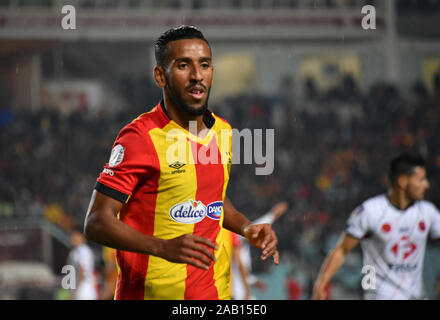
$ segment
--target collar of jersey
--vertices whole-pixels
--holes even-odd
[[[416,201],[412,202],[409,206],[404,209],[403,210],[393,205],[390,200],[387,194],[385,192],[384,196],[389,206],[390,206],[398,212],[400,213],[404,213],[406,212],[418,202]]]
[[[212,126],[204,138],[199,137],[193,134],[184,128],[180,126],[180,125],[170,118],[165,109],[163,99],[159,104],[159,109],[163,114],[169,121],[168,125],[174,128],[181,130],[183,130],[188,138],[189,139],[195,142],[206,146],[211,140],[215,133],[215,128],[217,124],[217,122],[213,116],[212,111],[211,113],[208,109],[207,113],[214,119],[214,122]]]

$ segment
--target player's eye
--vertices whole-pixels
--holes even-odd
[[[178,66],[179,69],[183,69],[187,67],[189,65],[186,63],[180,63]]]
[[[203,69],[206,69],[210,67],[210,64],[208,63],[202,63],[201,66]]]

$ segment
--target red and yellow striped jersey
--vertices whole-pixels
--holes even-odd
[[[109,162],[105,166],[97,181],[95,189],[124,203],[119,215],[119,219],[142,233],[164,239],[171,239],[186,234],[191,234],[207,238],[216,243],[219,249],[215,251],[216,261],[207,271],[185,264],[173,263],[159,257],[120,250],[116,250],[119,272],[115,299],[230,299],[229,283],[230,271],[230,254],[223,244],[223,202],[226,192],[232,158],[232,131],[230,125],[224,120],[209,112],[205,114],[205,123],[211,122],[211,126],[204,138],[200,138],[181,127],[167,116],[162,101],[151,111],[140,116],[121,130],[113,146]]]
[[[231,262],[234,257],[234,250],[237,250],[241,245],[241,240],[239,236],[237,234],[225,229],[222,230],[223,234],[223,245],[228,254],[231,258]],[[229,288],[231,296],[232,298],[233,286],[233,281],[236,281],[233,278],[232,267],[230,263],[230,268],[231,274],[229,277]]]

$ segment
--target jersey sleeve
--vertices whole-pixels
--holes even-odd
[[[152,147],[148,142],[146,135],[147,131],[142,129],[142,127],[136,126],[131,123],[122,129],[115,141],[111,153],[110,158],[97,180],[95,188],[96,190],[124,203],[126,203],[137,185],[140,179],[148,176],[149,169],[152,162]]]
[[[349,235],[359,239],[361,239],[369,232],[368,214],[365,208],[365,205],[361,205],[354,209],[349,218],[347,224],[345,232]]]
[[[430,235],[431,239],[439,239],[440,237],[440,213],[438,209],[433,205],[431,207],[431,217]]]

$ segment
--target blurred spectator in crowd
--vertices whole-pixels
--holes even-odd
[[[266,290],[266,285],[252,273],[252,262],[250,246],[246,239],[232,233],[232,249],[233,251],[231,264],[232,280],[232,297],[236,300],[254,300],[256,296],[252,294],[252,287],[255,287],[262,291]],[[272,224],[287,211],[288,207],[287,202],[283,201],[277,203],[265,214],[252,222],[256,224],[261,224],[265,223]]]
[[[73,300],[98,300],[98,283],[96,278],[94,258],[93,252],[87,244],[84,236],[81,230],[75,229],[71,234],[71,243],[73,247],[68,257],[67,262],[75,268],[76,285],[72,295]]]

